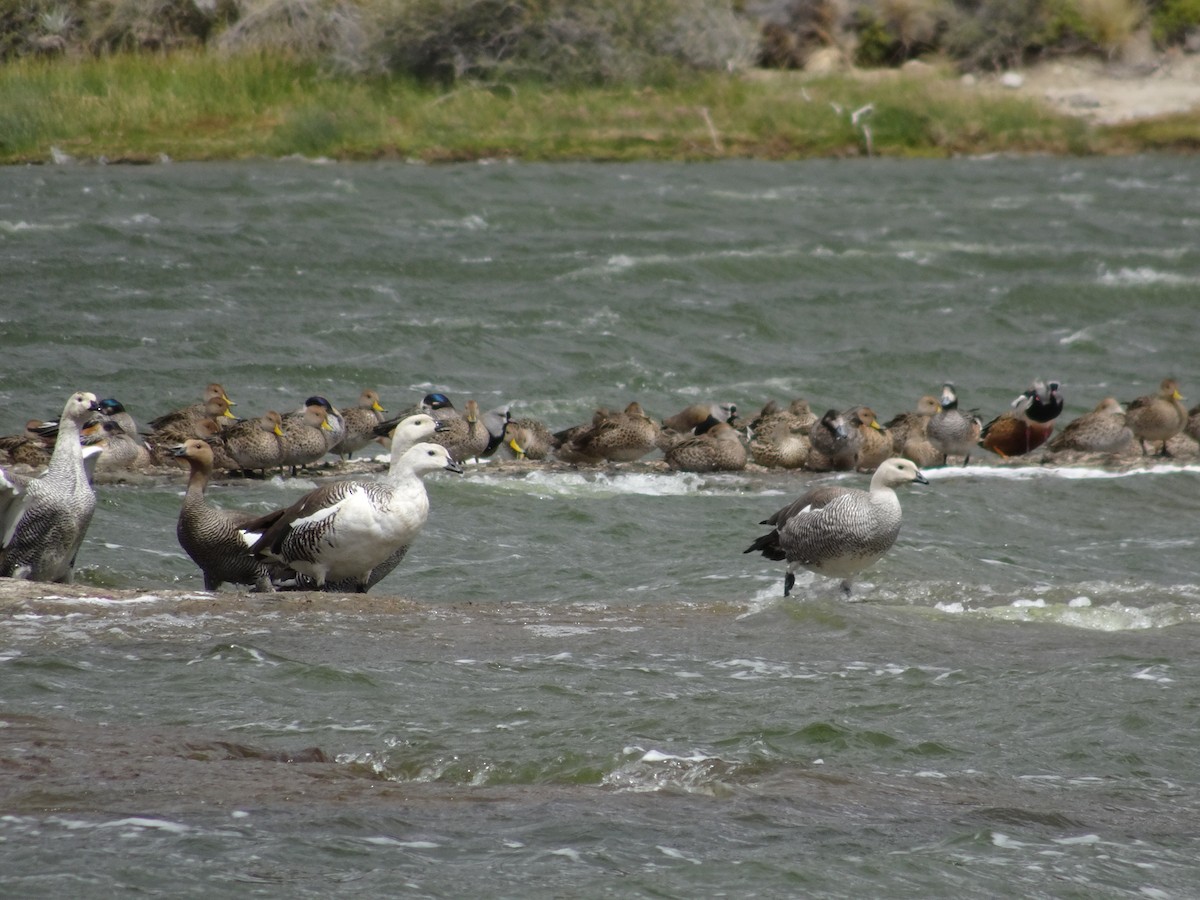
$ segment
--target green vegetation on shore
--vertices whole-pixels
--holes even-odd
[[[224,57],[190,51],[167,54],[123,54],[75,59],[19,59],[0,67],[0,163],[48,162],[52,147],[73,157],[114,161],[205,160],[303,155],[351,159],[391,158],[442,161],[505,157],[529,160],[702,160],[739,157],[775,159],[864,155],[939,156],[996,152],[1089,154],[1173,147],[1195,150],[1196,120],[1102,130],[1001,91],[963,87],[955,77],[883,72],[868,78],[841,75],[816,78],[795,73],[696,73],[651,87],[624,85],[559,87],[542,83],[510,83],[491,87],[465,81],[449,86],[385,76],[338,75],[270,53]]]

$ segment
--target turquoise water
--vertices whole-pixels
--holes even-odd
[[[805,574],[785,602],[780,566],[741,552],[761,531],[756,523],[817,480],[863,484],[863,476],[670,474],[651,464],[595,471],[505,470],[485,464],[430,481],[433,514],[404,564],[366,598],[280,599],[206,594],[174,538],[183,477],[106,485],[80,558],[82,591],[7,602],[0,617],[0,894],[93,897],[144,889],[173,895],[650,896],[1189,896],[1195,893],[1200,764],[1194,745],[1200,564],[1194,525],[1199,463],[1187,459],[1116,469],[984,464],[929,472],[931,485],[905,491],[901,540],[845,603],[833,582]],[[314,392],[346,404],[370,386],[395,410],[436,389],[567,426],[634,399],[660,417],[702,398],[736,402],[743,411],[805,395],[817,409],[867,403],[887,418],[952,379],[965,405],[995,416],[1034,376],[1062,381],[1069,419],[1110,394],[1129,400],[1174,375],[1194,404],[1200,179],[1189,159],[1141,159],[610,166],[189,165],[0,169],[0,431],[55,413],[76,388],[120,398],[142,423],[220,380],[245,414],[292,408]],[[315,481],[303,478],[216,484],[214,503],[264,510],[290,502]]]

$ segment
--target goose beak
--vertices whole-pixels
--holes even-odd
[[[458,474],[463,474],[464,471],[461,465],[456,461],[451,458],[444,468],[448,471]]]
[[[920,470],[917,470],[914,480],[917,483],[925,485],[929,484],[928,480]]]
[[[166,448],[172,457],[183,457],[186,453],[186,448],[184,444],[179,444]]]

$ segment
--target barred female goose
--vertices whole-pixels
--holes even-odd
[[[204,497],[213,469],[213,455],[211,447],[203,441],[195,439],[173,448],[172,455],[186,460],[191,471],[176,530],[180,545],[202,572],[205,590],[216,591],[225,582],[254,585],[258,592],[273,592],[269,565],[249,554],[239,531],[240,527],[258,518],[254,513],[220,509],[209,504]]]
[[[98,408],[97,396],[89,392],[77,392],[68,399],[59,422],[57,439],[46,473],[21,485],[6,479],[8,500],[0,506],[0,576],[37,581],[71,583],[76,557],[94,511],[95,497],[80,441],[80,428]]]
[[[441,445],[424,442],[414,445],[394,461],[383,481],[338,481],[314,489],[290,507],[246,524],[240,532],[253,555],[280,563],[314,580],[317,590],[342,579],[353,579],[357,592],[367,592],[373,570],[399,548],[408,546],[421,530],[429,512],[429,500],[420,476],[442,469],[461,474],[462,469]]]
[[[841,578],[843,591],[849,596],[853,577],[882,557],[894,544],[901,526],[901,507],[894,488],[912,482],[927,484],[927,480],[912,461],[900,458],[891,458],[882,463],[873,475],[869,491],[839,486],[822,486],[811,490],[761,523],[774,526],[774,530],[756,540],[744,553],[759,552],[768,559],[788,561],[783,594],[789,595],[795,583],[795,571],[802,567],[821,575]]]

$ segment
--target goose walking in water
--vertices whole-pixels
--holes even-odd
[[[773,530],[755,541],[744,553],[759,552],[768,559],[788,562],[783,595],[789,595],[795,583],[795,572],[802,567],[821,575],[842,578],[842,590],[849,596],[853,577],[882,557],[893,546],[901,527],[902,513],[895,487],[913,482],[928,484],[927,480],[914,463],[904,458],[889,458],[875,470],[868,491],[840,486],[823,486],[812,489],[759,524],[772,525]]]
[[[97,396],[88,392],[77,392],[68,399],[59,422],[57,438],[46,473],[22,484],[14,479],[4,479],[3,496],[0,500],[0,576],[47,582],[72,582],[78,552],[92,517],[95,505],[95,496],[80,439],[81,427],[98,408]],[[91,450],[93,461],[98,450]]]
[[[442,469],[461,474],[462,469],[443,446],[421,441],[393,460],[386,477],[377,482],[343,480],[316,488],[288,508],[272,513],[242,527],[243,538],[253,555],[276,561],[312,579],[318,589],[325,589],[326,584],[352,578],[358,593],[368,591],[373,570],[400,548],[410,545],[423,526],[429,513],[429,501],[421,476]]]
[[[377,437],[391,438],[391,462],[396,464],[406,451],[419,442],[426,440],[448,427],[442,420],[434,420],[428,413],[408,416],[396,422],[376,426],[375,433]],[[386,559],[372,569],[367,585],[368,591],[401,564],[409,549],[409,544],[404,544],[393,550]],[[351,578],[335,581],[326,580],[325,590],[335,592],[350,593],[358,590],[358,584]],[[297,578],[297,586],[301,589],[313,589],[312,579],[302,575]]]
[[[180,545],[202,572],[205,591],[216,591],[224,582],[253,585],[258,592],[274,591],[268,564],[247,553],[239,528],[259,517],[253,513],[220,509],[209,504],[205,498],[206,489],[213,470],[213,455],[211,447],[204,441],[193,439],[172,449],[172,455],[185,460],[190,465],[190,475],[176,530]]]

